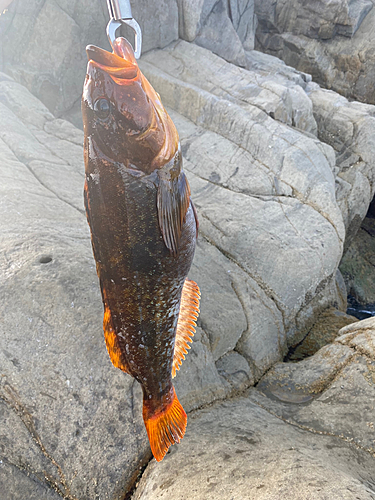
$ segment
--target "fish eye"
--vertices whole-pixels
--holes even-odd
[[[109,116],[110,112],[110,101],[104,98],[100,98],[95,101],[94,105],[94,109],[95,113],[98,118],[103,120],[107,118]]]

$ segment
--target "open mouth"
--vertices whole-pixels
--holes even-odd
[[[120,37],[115,40],[113,46],[114,50],[112,53],[93,45],[88,45],[86,48],[87,55],[90,63],[98,67],[109,74],[110,76],[120,80],[123,79],[132,79],[136,77],[138,73],[138,67],[133,50],[129,42],[124,38]]]

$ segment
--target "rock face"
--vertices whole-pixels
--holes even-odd
[[[68,113],[80,99],[87,61],[85,46],[92,43],[109,50],[109,43],[105,31],[109,18],[105,0],[13,0],[6,12],[0,16],[0,71],[5,71],[17,81],[23,84],[46,105],[51,112],[58,116]],[[253,49],[255,33],[254,0],[230,0],[230,2],[206,0],[164,0],[150,3],[146,0],[139,0],[132,3],[132,14],[142,28],[143,40],[142,53],[157,48],[163,48],[180,37],[189,41],[193,41],[215,52],[225,59],[242,66],[246,65],[245,50]],[[132,30],[123,27],[117,32],[133,40]]]
[[[85,46],[93,43],[109,50],[109,44],[105,29],[109,19],[106,2],[99,0],[32,0],[14,0],[6,14],[0,16],[0,26],[2,61],[2,69],[27,86],[30,91],[39,98],[57,116],[69,110],[76,102],[80,101],[87,60]],[[143,51],[165,46],[178,38],[178,8],[175,0],[163,0],[154,3],[151,16],[148,0],[133,2],[132,13],[139,23],[143,31]],[[131,30],[125,31],[127,35],[131,38]]]
[[[197,412],[192,418],[183,442],[160,465],[154,461],[147,467],[134,496],[134,500],[185,499],[188,491],[189,499],[228,500],[235,498],[254,500],[285,498],[296,500],[316,498],[369,500],[375,498],[375,486],[373,472],[375,463],[373,405],[375,390],[374,363],[375,319],[355,323],[342,329],[336,343],[321,350],[315,356],[297,364],[278,364],[255,389],[248,390],[246,397],[234,399]]]
[[[366,217],[363,222],[357,234],[345,254],[340,264],[340,268],[342,273],[349,293],[361,304],[369,304],[375,302],[375,244],[374,240],[375,232],[375,219],[371,217]]]
[[[198,282],[202,292],[201,313],[193,346],[175,381],[178,395],[187,412],[233,395],[259,381],[274,364],[281,361],[289,348],[303,338],[322,311],[329,306],[345,310],[341,274],[337,272],[347,233],[354,234],[357,221],[370,201],[373,183],[374,107],[352,103],[311,83],[309,76],[296,71],[272,57],[252,51],[245,55],[250,71],[230,63],[198,45],[181,41],[143,55],[141,67],[169,109],[180,135],[185,166],[201,224],[199,241],[190,277]],[[141,414],[141,390],[134,380],[112,367],[103,343],[101,299],[82,202],[84,174],[81,132],[64,120],[56,119],[36,97],[4,73],[0,77],[0,168],[2,173],[0,215],[4,227],[0,239],[1,286],[4,298],[0,306],[1,324],[0,449],[4,459],[0,470],[1,492],[12,477],[11,499],[65,497],[71,500],[122,499],[150,454]],[[213,434],[228,431],[228,449],[239,454],[253,452],[251,437],[244,440],[246,449],[234,448],[234,439],[247,434],[253,414],[265,447],[258,450],[260,458],[268,448],[272,434],[266,435],[259,425],[281,423],[258,408],[273,403],[254,389],[248,398],[238,400],[234,411],[246,417],[236,431],[218,417],[219,412],[229,416],[228,402],[207,417],[218,422],[197,444],[221,456],[222,448],[214,449]],[[323,362],[305,377],[310,390],[296,396],[313,400],[355,356],[355,344],[340,341],[320,352]],[[345,499],[342,483],[366,499],[360,474],[367,479],[367,454],[359,456],[365,465],[347,474],[347,463],[354,458],[347,451],[334,462],[324,457],[324,446],[315,461],[302,462],[309,468],[327,468],[323,488],[339,473],[335,495]],[[299,431],[286,425],[280,430],[301,446]],[[67,5],[45,1],[39,10],[59,8],[66,15]],[[209,16],[219,14],[213,5],[202,27],[209,26]],[[282,463],[275,483],[285,480]],[[279,451],[287,450],[288,437],[279,443]],[[239,479],[237,495],[249,484]],[[271,476],[275,456],[271,455],[267,472]],[[329,447],[343,441],[332,435]],[[308,446],[321,447],[315,436]],[[364,201],[358,194],[367,185]],[[296,455],[291,452],[287,468]],[[294,386],[301,385],[296,373]]]
[[[372,0],[317,0],[307,2],[276,0],[255,0],[255,10],[258,20],[258,27],[256,35],[256,48],[281,58],[288,64],[302,71],[310,73],[315,81],[328,89],[333,89],[349,98],[375,104],[375,91],[373,85],[375,69],[373,26],[375,21],[375,11]]]

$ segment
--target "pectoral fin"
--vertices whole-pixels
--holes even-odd
[[[198,285],[193,281],[186,279],[184,284],[181,298],[181,302],[176,334],[174,355],[172,369],[172,378],[174,378],[177,370],[179,370],[183,360],[184,360],[188,349],[190,349],[189,343],[191,343],[195,332],[196,322],[199,312],[199,305],[200,293]]]
[[[180,172],[176,178],[165,178],[160,176],[160,179],[157,196],[157,204],[159,225],[161,230],[166,247],[175,255],[178,253],[179,245],[184,218],[189,207],[190,201],[190,190],[188,182],[184,172]]]

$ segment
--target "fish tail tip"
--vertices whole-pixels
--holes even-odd
[[[149,408],[148,402],[145,398],[143,408],[143,416],[146,429],[152,452],[155,459],[159,462],[163,459],[171,445],[179,443],[184,436],[187,422],[187,417],[185,412],[177,397],[173,388],[172,396],[168,405],[153,411]]]

